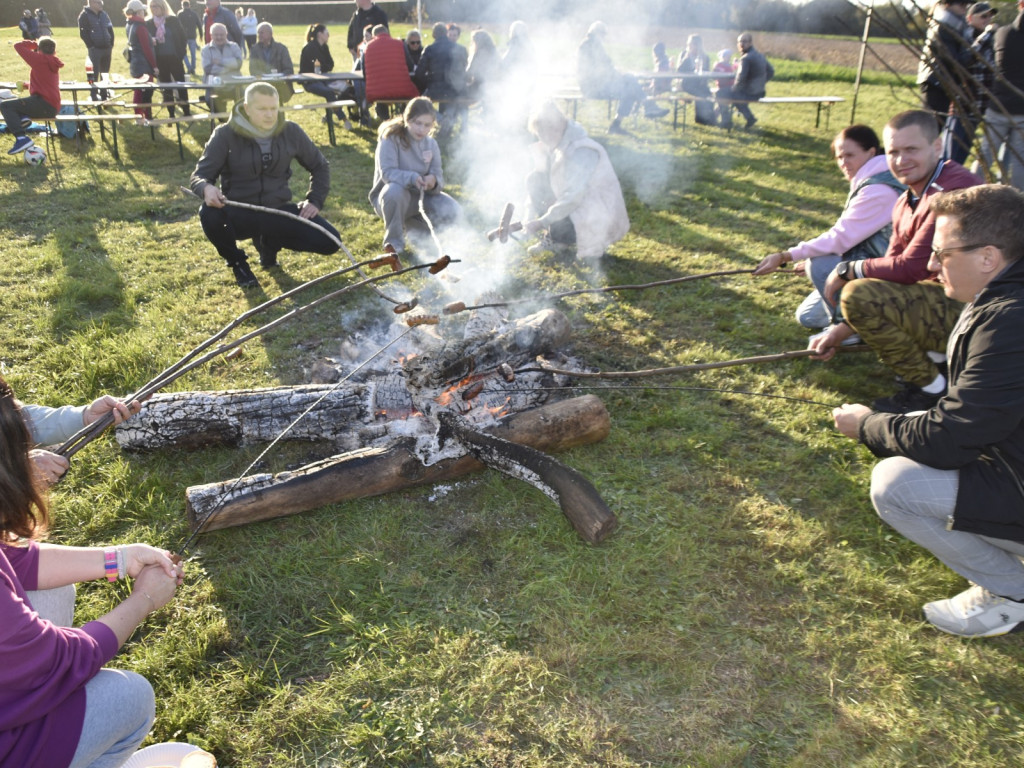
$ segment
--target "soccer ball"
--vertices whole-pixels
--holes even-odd
[[[30,165],[37,166],[43,164],[46,159],[46,153],[40,146],[31,146],[23,152],[24,161]]]

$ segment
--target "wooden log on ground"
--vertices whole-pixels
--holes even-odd
[[[486,467],[471,455],[442,460],[426,467],[415,454],[415,440],[406,437],[387,446],[350,452],[312,464],[300,470],[273,475],[265,474],[191,487],[186,490],[187,511],[191,527],[212,530],[301,513],[330,504],[387,493],[425,484],[446,482]],[[592,394],[550,404],[525,412],[511,415],[486,433],[540,450],[556,451],[600,441],[610,433],[610,417],[601,400]]]

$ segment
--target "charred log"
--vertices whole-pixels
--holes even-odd
[[[470,454],[426,466],[418,459],[414,438],[402,438],[383,447],[353,451],[312,464],[293,472],[258,475],[188,488],[186,494],[188,516],[191,526],[212,530],[296,514],[334,503],[392,492],[419,485],[445,482],[486,467]],[[527,412],[508,416],[488,433],[515,446],[555,451],[602,440],[610,433],[610,417],[599,397],[588,395],[550,404]],[[578,506],[585,504],[585,514],[580,516],[582,528],[574,521],[574,525],[588,541],[599,541],[615,525],[610,510],[602,517],[596,503],[588,496],[582,503],[576,500],[583,487],[558,476],[551,480],[552,485]]]

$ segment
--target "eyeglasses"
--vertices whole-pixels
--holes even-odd
[[[415,40],[413,41],[407,41],[409,46],[420,46],[422,45],[421,41]]]
[[[944,263],[947,255],[957,252],[965,252],[980,249],[988,246],[990,244],[976,244],[972,245],[956,246],[938,249],[932,247],[931,252],[932,256],[940,263]]]

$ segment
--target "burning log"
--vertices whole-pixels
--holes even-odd
[[[470,454],[442,460],[426,467],[416,453],[414,438],[402,438],[384,447],[359,450],[326,459],[293,472],[259,475],[187,488],[186,495],[189,520],[194,529],[212,530],[301,513],[334,503],[392,492],[420,485],[449,481],[486,466]],[[550,404],[506,417],[499,426],[458,439],[474,446],[481,440],[499,440],[519,450],[556,451],[603,440],[610,433],[610,417],[599,397],[588,395]],[[590,542],[598,542],[615,526],[615,518],[590,485],[589,492],[569,468],[561,467],[567,475],[549,465],[536,464],[536,457],[531,455],[526,460],[549,486],[556,489],[576,529]]]
[[[599,543],[617,524],[616,518],[590,482],[581,474],[536,449],[475,430],[463,420],[450,413],[444,413],[439,416],[443,439],[453,438],[469,450],[471,454],[488,466],[533,485],[559,504],[563,512],[580,535],[589,543]]]

